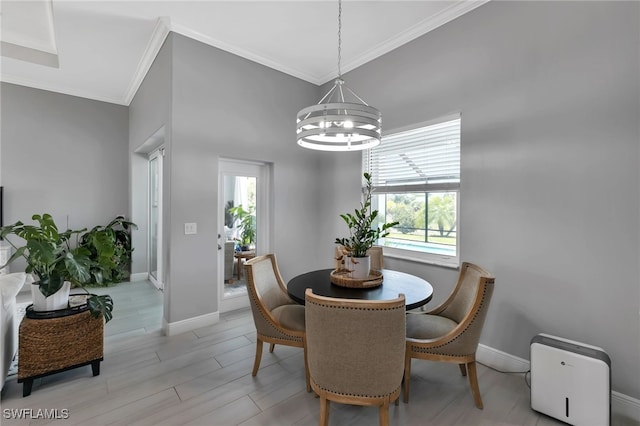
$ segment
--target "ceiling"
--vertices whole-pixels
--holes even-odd
[[[124,105],[130,103],[168,33],[172,31],[230,52],[312,83],[320,85],[336,77],[338,69],[338,4],[336,0],[304,1],[189,1],[53,0],[17,1],[3,0],[1,4],[1,46],[0,79],[6,82]],[[343,74],[428,32],[483,4],[489,0],[407,1],[380,1],[344,0],[342,6],[342,38],[341,67]]]

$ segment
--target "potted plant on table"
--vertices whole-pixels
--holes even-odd
[[[96,261],[91,259],[91,252],[87,247],[77,243],[80,236],[87,229],[59,232],[51,215],[47,214],[39,215],[32,215],[32,220],[37,221],[39,225],[27,225],[19,221],[13,224],[0,228],[0,236],[16,250],[3,267],[20,258],[25,258],[27,265],[25,272],[33,274],[35,280],[34,284],[45,299],[55,294],[61,290],[67,294],[66,300],[62,297],[64,305],[62,308],[67,307],[69,286],[73,285],[82,288],[87,294],[87,306],[94,317],[103,316],[107,323],[112,317],[113,301],[109,295],[91,295],[83,286],[91,277],[91,267],[95,265]],[[20,247],[6,237],[14,235],[25,240],[26,244]],[[46,303],[44,308],[35,306],[36,298],[34,294],[34,310],[47,310]],[[76,244],[72,246],[72,240],[75,236]]]
[[[369,249],[375,244],[378,239],[383,238],[389,235],[388,229],[399,224],[399,222],[384,223],[381,227],[373,227],[375,221],[378,216],[378,210],[371,210],[371,196],[372,190],[371,175],[365,172],[363,175],[365,180],[364,201],[361,202],[360,209],[355,209],[354,214],[348,213],[339,215],[346,223],[349,229],[349,238],[336,238],[335,243],[342,246],[340,255],[345,258],[337,260],[346,260],[352,265],[347,265],[346,269],[350,271],[352,278],[363,279],[369,277],[370,267],[370,260],[368,256]]]

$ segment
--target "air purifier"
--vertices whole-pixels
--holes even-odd
[[[538,334],[531,340],[530,351],[531,385],[531,406],[534,410],[575,426],[605,426],[610,424],[611,398],[610,381],[610,358],[601,348],[545,334]]]

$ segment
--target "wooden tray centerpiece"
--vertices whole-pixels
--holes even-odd
[[[376,270],[371,270],[369,276],[363,279],[358,279],[349,277],[350,270],[346,269],[337,269],[330,272],[330,279],[332,283],[338,286],[350,288],[373,288],[381,285],[383,281],[383,276],[381,272]]]

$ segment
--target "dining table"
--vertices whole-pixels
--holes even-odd
[[[343,287],[332,283],[330,276],[333,268],[310,271],[296,276],[287,282],[287,290],[290,297],[299,304],[305,304],[305,290],[310,287],[314,294],[337,298],[372,300],[391,300],[397,298],[399,294],[404,294],[407,311],[424,305],[430,301],[433,295],[433,288],[430,283],[422,278],[408,273],[386,269],[380,269],[383,278],[381,286],[362,288]]]

